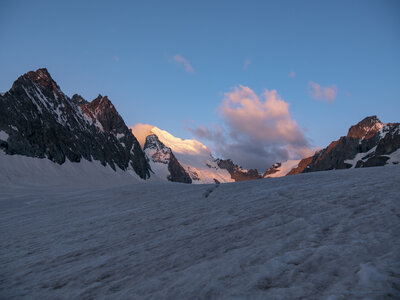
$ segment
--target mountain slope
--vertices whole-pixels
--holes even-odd
[[[336,169],[357,168],[361,167],[382,166],[388,164],[396,164],[400,162],[400,123],[393,123],[383,124],[375,115],[364,119],[349,129],[348,134],[333,142],[326,148],[316,153],[312,156],[301,160],[298,166],[290,171],[288,175],[310,172]]]
[[[130,128],[138,139],[139,143],[143,146],[147,154],[149,153],[145,146],[146,141],[149,136],[156,136],[159,141],[166,147],[177,160],[177,161],[188,175],[193,183],[233,182],[234,180],[228,171],[218,166],[217,161],[213,158],[209,149],[203,144],[196,140],[184,139],[178,138],[163,130],[151,125],[142,124],[138,124]],[[155,161],[151,162],[152,168],[166,170],[164,165],[155,166],[155,164],[164,164],[169,163],[169,159],[162,161]],[[170,173],[160,172],[164,175],[160,176],[165,180],[165,176],[171,176]],[[151,158],[154,154],[150,154]]]
[[[288,161],[276,163],[272,166],[264,173],[263,178],[270,178],[286,176],[291,170],[297,167],[298,167],[300,160],[286,160]]]
[[[232,160],[230,159],[222,160],[224,159],[216,159],[217,164],[220,168],[225,169],[230,173],[232,180],[233,178],[236,182],[243,181],[253,180],[262,178],[260,174],[258,173],[257,169],[249,169],[251,170],[243,169],[241,166],[234,164]]]
[[[166,179],[173,182],[192,183],[190,176],[186,173],[185,169],[181,166],[170,148],[165,146],[158,138],[155,134],[153,134],[146,137],[146,141],[143,148],[150,162],[150,166],[153,172],[162,179]]]
[[[46,69],[38,69],[27,73],[17,79],[9,91],[0,95],[0,148],[8,154],[17,154],[40,158],[47,158],[55,163],[62,164],[68,160],[72,162],[79,162],[83,159],[90,161],[94,160],[99,161],[104,165],[108,165],[116,171],[116,166],[122,170],[133,170],[143,179],[150,177],[148,162],[138,142],[126,125],[108,98],[100,95],[90,103],[75,94],[71,99],[63,93]]]

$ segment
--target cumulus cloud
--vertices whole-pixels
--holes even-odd
[[[244,62],[243,69],[243,70],[247,70],[247,69],[251,62],[250,60],[246,58]]]
[[[314,99],[319,101],[323,101],[328,103],[332,103],[335,99],[337,94],[337,89],[336,85],[334,85],[326,87],[320,86],[319,84],[312,81],[309,81],[308,87],[309,95]]]
[[[280,97],[276,90],[265,90],[263,94],[259,96],[247,86],[239,86],[229,93],[225,93],[223,101],[218,110],[222,118],[224,126],[217,128],[209,129],[203,126],[188,129],[200,139],[207,139],[213,142],[213,149],[216,154],[226,158],[230,158],[244,167],[249,168],[257,168],[260,170],[265,170],[275,162],[284,161],[288,159],[298,159],[306,156],[312,154],[309,144],[302,131],[295,120],[291,118],[289,110],[289,104]]]
[[[146,141],[146,137],[151,134],[151,131],[155,126],[149,124],[137,123],[136,125],[132,126],[129,127],[129,128],[132,132],[142,147],[143,148]]]
[[[194,69],[193,68],[188,60],[179,54],[178,54],[173,57],[173,60],[179,64],[183,65],[187,72],[192,73],[194,73]]]
[[[291,71],[288,75],[288,77],[293,78],[297,75],[296,74],[294,71]]]

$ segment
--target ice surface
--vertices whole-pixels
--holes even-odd
[[[0,298],[9,299],[281,299],[400,299],[400,203],[399,198],[400,166],[394,166],[319,172],[276,178],[220,185],[190,185],[171,183],[141,183],[110,187],[93,187],[93,182],[77,185],[58,184],[54,181],[40,186],[36,179],[27,175],[21,178],[9,176],[11,170],[1,169],[0,186]]]

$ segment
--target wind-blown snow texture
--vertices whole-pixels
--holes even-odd
[[[279,178],[220,185],[190,185],[167,183],[132,184],[118,187],[100,188],[59,186],[55,187],[12,183],[4,175],[0,181],[0,238],[0,292],[1,298],[36,299],[116,298],[133,299],[374,299],[400,299],[400,203],[399,198],[400,166],[379,167],[311,173]]]

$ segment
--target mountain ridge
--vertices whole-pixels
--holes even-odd
[[[0,94],[0,149],[9,155],[15,154],[39,158],[45,158],[60,165],[66,162],[98,161],[104,166],[110,166],[115,172],[118,168],[124,171],[134,171],[141,179],[148,179],[152,176],[158,180],[187,183],[213,183],[251,180],[327,170],[389,165],[400,163],[400,123],[382,123],[376,115],[367,117],[349,128],[347,135],[341,137],[313,155],[299,160],[291,160],[274,164],[262,175],[255,169],[246,170],[229,159],[214,158],[209,149],[202,143],[194,139],[181,139],[152,125],[140,124],[128,128],[123,119],[108,97],[100,94],[90,102],[78,94],[68,97],[54,80],[46,68],[41,68],[35,71],[30,71],[18,77],[7,92]],[[142,126],[138,132],[134,130],[138,125]]]
[[[292,169],[287,175],[293,175],[303,173],[328,170],[378,166],[383,166],[389,163],[399,163],[400,157],[399,149],[400,147],[400,123],[383,123],[375,116],[370,116],[365,118],[356,124],[350,127],[346,136],[342,136],[337,140],[332,142],[325,148],[317,152],[312,156],[302,159],[297,167]],[[392,155],[395,160],[391,161]]]
[[[138,142],[128,128],[107,97],[100,96],[90,103],[81,97],[81,103],[76,102],[77,96],[73,100],[63,93],[46,69],[42,68],[35,71],[31,71],[19,77],[13,84],[10,90],[0,96],[0,131],[7,134],[7,139],[1,139],[0,148],[8,154],[18,154],[32,157],[45,158],[62,165],[67,159],[72,162],[79,162],[83,159],[90,161],[97,160],[104,165],[110,165],[113,170],[117,167],[123,170],[133,169],[142,179],[149,178],[150,174],[147,160]],[[107,105],[107,109],[101,106]]]

